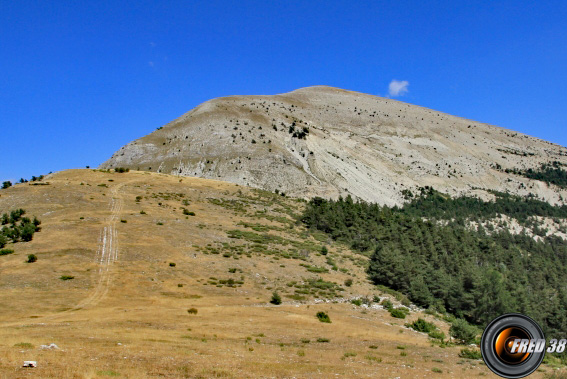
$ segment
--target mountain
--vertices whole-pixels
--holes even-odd
[[[275,96],[233,96],[210,100],[150,134],[127,144],[99,167],[105,169],[119,167],[177,175],[216,179],[272,191],[277,190],[293,196],[335,198],[349,194],[356,198],[388,205],[401,204],[409,193],[415,193],[419,187],[429,186],[451,195],[477,195],[489,199],[488,191],[508,192],[524,196],[531,194],[554,204],[567,197],[565,189],[520,174],[530,169],[538,171],[545,164],[567,165],[567,149],[524,134],[390,99],[324,86],[315,86]]]

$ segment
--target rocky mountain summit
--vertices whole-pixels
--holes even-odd
[[[301,197],[321,196],[328,198],[350,195],[356,198],[388,205],[401,204],[420,187],[429,186],[451,195],[475,195],[490,199],[491,191],[508,192],[525,196],[531,194],[552,203],[562,203],[567,194],[565,188],[517,174],[530,169],[535,170],[552,163],[558,167],[567,166],[567,148],[506,129],[453,116],[444,113],[386,98],[324,86],[315,86],[273,96],[233,96],[210,100],[155,131],[124,146],[99,167],[104,169],[117,167],[221,180]]]

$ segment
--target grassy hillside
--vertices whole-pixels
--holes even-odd
[[[0,214],[21,208],[41,221],[41,232],[34,234],[32,241],[6,245],[15,253],[0,256],[0,377],[159,377],[413,377],[418,376],[463,377],[492,374],[480,361],[459,358],[460,346],[440,347],[426,336],[403,325],[421,318],[434,323],[448,336],[448,324],[413,307],[406,319],[395,318],[375,301],[360,305],[365,299],[399,301],[379,291],[369,282],[365,273],[368,258],[332,241],[324,235],[308,233],[297,218],[306,207],[303,201],[218,181],[178,177],[146,172],[111,173],[92,170],[71,170],[47,176],[39,186],[25,183],[0,191]],[[38,360],[38,369],[21,369],[24,360]],[[325,311],[332,323],[320,322],[315,314]],[[282,296],[281,305],[269,304],[274,292]],[[37,262],[26,263],[29,253],[37,256]],[[53,342],[59,349],[41,349]]]

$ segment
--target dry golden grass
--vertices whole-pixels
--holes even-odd
[[[295,290],[287,284],[320,277],[345,289],[336,296],[343,297],[382,295],[365,279],[363,264],[365,259],[342,246],[329,244],[330,256],[346,272],[311,273],[300,263],[329,268],[326,258],[314,251],[322,245],[294,222],[289,214],[300,213],[303,202],[222,182],[138,172],[120,174],[88,170],[72,170],[50,175],[43,186],[19,185],[0,192],[0,213],[21,207],[42,220],[42,229],[31,242],[14,244],[15,254],[0,257],[0,378],[38,377],[71,378],[125,377],[129,378],[162,377],[385,377],[466,377],[493,374],[480,362],[458,358],[459,347],[442,348],[432,345],[426,336],[403,327],[404,322],[422,316],[434,322],[447,332],[447,324],[415,311],[405,320],[394,319],[383,309],[366,309],[349,303],[331,302],[316,303],[314,295],[307,295],[302,302],[288,298]],[[254,231],[243,223],[256,224],[254,233],[282,238],[284,242],[264,245],[264,249],[279,250],[271,256],[254,249],[254,243],[226,235],[229,230]],[[112,226],[116,228],[117,260],[100,264],[101,232]],[[284,304],[277,306],[268,303],[274,289],[283,295]],[[319,322],[314,315],[319,311],[326,311],[332,320],[330,324]],[[295,249],[305,260],[283,258],[290,249]],[[23,360],[37,360],[38,368],[22,369]],[[244,281],[235,287],[220,286],[220,280]],[[241,254],[222,256],[235,246],[241,246]],[[37,254],[38,262],[25,264],[26,255]],[[61,350],[40,349],[41,345],[56,343]],[[355,281],[351,288],[343,285],[348,277]],[[73,280],[59,280],[62,275],[75,276]],[[308,243],[296,248],[292,241]],[[184,215],[182,207],[196,215]],[[190,308],[197,308],[197,314],[187,313]],[[324,337],[330,342],[316,342]]]

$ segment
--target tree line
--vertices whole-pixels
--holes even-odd
[[[558,237],[548,236],[539,241],[525,234],[514,235],[505,230],[489,234],[483,228],[471,229],[465,221],[471,217],[483,222],[500,213],[525,220],[534,215],[564,217],[567,213],[565,207],[555,207],[537,200],[501,195],[492,203],[475,198],[453,198],[425,187],[414,199],[402,207],[390,207],[353,200],[350,196],[336,201],[314,198],[308,204],[301,219],[309,229],[324,231],[334,240],[349,244],[352,248],[370,256],[368,276],[376,284],[385,285],[402,293],[419,306],[449,313],[475,324],[484,325],[496,316],[509,312],[521,312],[532,317],[542,325],[547,332],[567,332],[567,264],[567,242]]]

